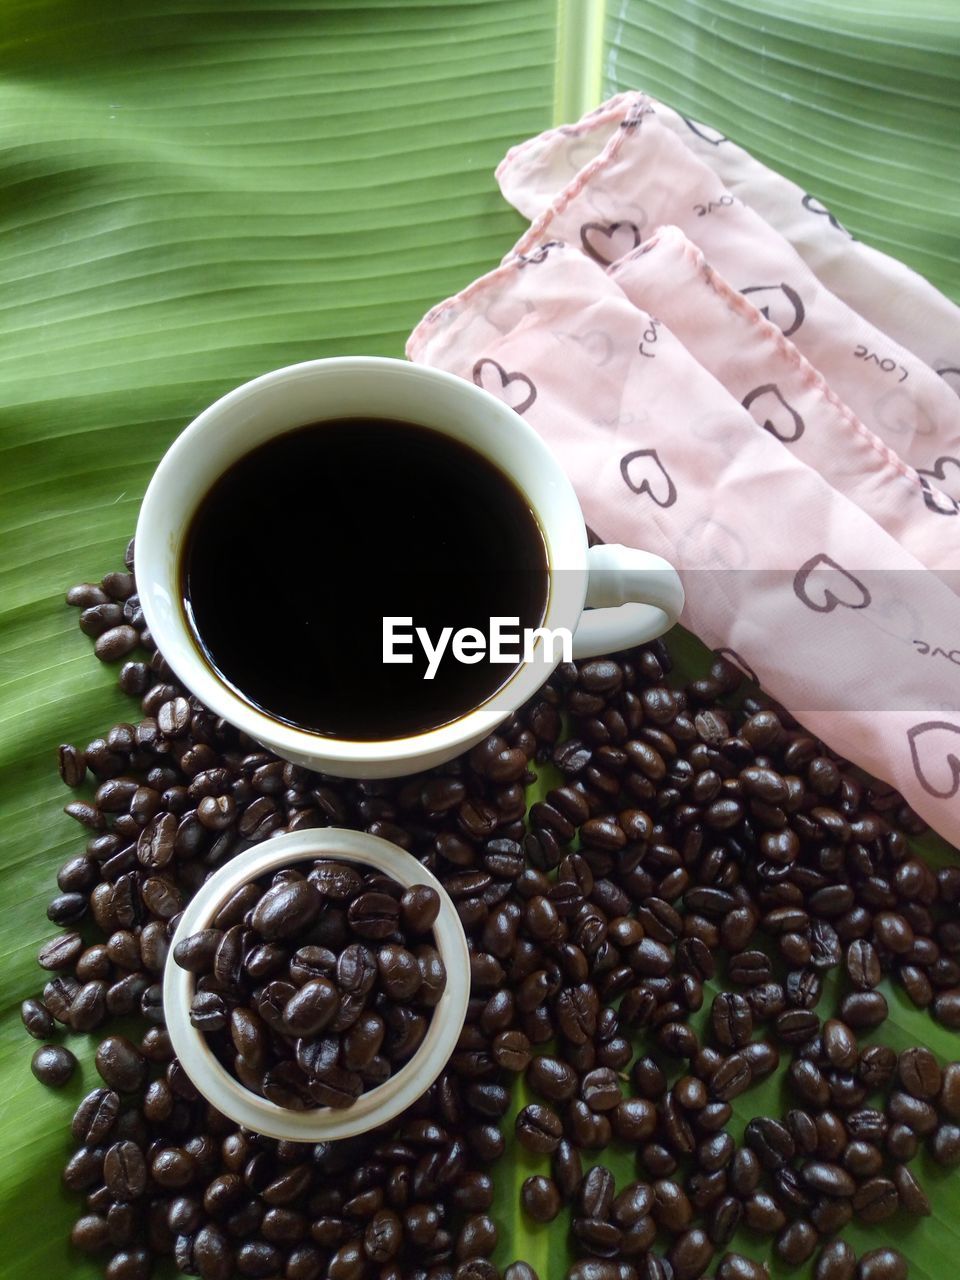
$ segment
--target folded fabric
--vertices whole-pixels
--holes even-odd
[[[821,201],[784,176],[770,169],[719,131],[685,117],[660,101],[654,102],[657,116],[688,148],[717,173],[726,188],[756,212],[790,242],[823,284],[861,315],[932,367],[956,394],[960,395],[960,309],[921,275],[895,258],[853,238]]]
[[[553,242],[520,254],[429,314],[409,339],[408,356],[473,380],[515,408],[549,442],[576,487],[587,521],[603,539],[645,547],[674,561],[683,576],[688,599],[683,621],[708,644],[724,650],[831,746],[898,788],[913,807],[948,839],[960,843],[960,668],[950,652],[960,629],[960,600],[860,509],[773,437],[699,364],[665,324],[632,304],[595,258]]]
[[[691,151],[717,174],[725,187],[788,240],[824,285],[866,319],[929,365],[960,395],[960,309],[923,277],[898,260],[854,239],[822,203],[784,176],[770,169],[718,130],[684,116],[651,96],[648,100],[660,121]],[[531,221],[540,215],[558,193],[594,156],[605,128],[609,137],[617,127],[616,111],[627,111],[638,95],[627,92],[610,99],[594,113],[608,116],[607,123],[586,140],[566,129],[554,130],[511,151],[496,171],[505,197]]]
[[[552,238],[576,245],[605,267],[633,249],[661,225],[677,224],[704,252],[711,264],[789,337],[861,420],[933,485],[960,500],[960,402],[942,377],[828,291],[787,241],[724,186],[717,174],[684,145],[660,119],[645,94],[622,94],[576,124],[551,131],[512,149],[497,171],[505,196],[524,211],[539,210],[531,228],[515,248],[523,256]]]
[[[634,304],[660,318],[695,358],[748,410],[756,423],[821,474],[836,489],[850,498],[924,565],[941,574],[953,589],[960,592],[960,504],[919,476],[856,418],[787,337],[705,262],[702,252],[677,228],[662,228],[633,252],[618,260],[608,271]]]

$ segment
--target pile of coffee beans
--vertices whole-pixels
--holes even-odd
[[[242,886],[220,905],[209,927],[192,934],[175,945],[174,962],[197,977],[189,1020],[203,1033],[214,1053],[245,1087],[280,1106],[298,1110],[320,1106],[347,1108],[367,1089],[383,1083],[416,1052],[425,1037],[433,1011],[446,986],[446,972],[439,951],[430,939],[441,901],[435,889],[421,883],[406,890],[390,877],[337,860],[319,859],[306,872],[298,866],[281,869],[266,880]]]
[[[922,1148],[946,1167],[960,1157],[960,1063],[941,1063],[922,1046],[897,1053],[881,1043],[888,981],[947,1028],[960,1026],[960,866],[933,869],[909,843],[924,827],[893,789],[861,777],[780,708],[743,691],[739,669],[719,657],[705,677],[676,688],[664,643],[557,668],[540,692],[468,755],[419,777],[356,783],[312,773],[270,755],[191,698],[153,647],[128,571],[69,592],[103,660],[123,659],[120,687],[140,700],[138,713],[86,746],[60,749],[63,781],[85,792],[66,808],[85,830],[85,845],[62,868],[49,916],[66,931],[40,952],[50,976],[40,998],[24,1002],[26,1028],[46,1041],[53,1027],[106,1034],[95,1059],[102,1082],[78,1108],[65,1184],[84,1199],[73,1244],[104,1259],[108,1280],[144,1280],[161,1257],[206,1280],[248,1277],[320,1280],[536,1280],[526,1261],[499,1268],[493,1204],[497,1160],[516,1141],[542,1161],[520,1191],[523,1214],[569,1233],[568,1280],[762,1280],[768,1269],[745,1255],[764,1247],[821,1280],[902,1280],[908,1268],[889,1241],[930,1208],[914,1159]],[[329,825],[359,828],[397,842],[437,875],[454,901],[471,946],[471,995],[465,1027],[448,1066],[419,1102],[385,1130],[330,1145],[278,1142],[241,1130],[201,1100],[169,1048],[158,978],[183,904],[225,858],[278,832]],[[749,1090],[779,1069],[786,1088],[777,1115],[753,1101]],[[877,1245],[858,1260],[841,1235],[850,1221],[877,1225]],[[632,1152],[635,1176],[615,1182],[605,1151]],[[508,1124],[516,1077],[523,1076],[530,1103]]]

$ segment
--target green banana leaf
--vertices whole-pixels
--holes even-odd
[[[7,0],[0,15],[0,685],[0,903],[0,1280],[97,1276],[98,1269],[71,1253],[64,1241],[77,1206],[58,1186],[73,1105],[94,1082],[90,1043],[78,1045],[82,1071],[61,1093],[43,1090],[28,1072],[33,1045],[19,1026],[18,1002],[40,986],[35,948],[55,931],[44,918],[58,865],[83,846],[56,773],[56,743],[88,741],[132,711],[109,669],[98,667],[61,596],[66,586],[118,566],[151,470],[185,421],[226,389],[271,367],[307,358],[358,352],[400,356],[406,335],[427,308],[497,262],[523,228],[496,191],[491,171],[508,146],[624,87],[647,87],[687,113],[710,121],[828,201],[854,232],[927,272],[942,288],[958,293],[957,51],[960,18],[950,0],[919,0],[900,8],[817,2],[655,0],[427,0],[414,6],[395,0],[245,0],[194,7],[169,0]],[[564,1226],[534,1227],[520,1214],[518,1186],[537,1166],[511,1139],[497,1174],[498,1262],[524,1257],[545,1280],[561,1276],[568,1257]],[[916,1280],[943,1280],[960,1245],[960,1188],[924,1165],[935,1217],[895,1228]],[[958,1056],[956,1039],[893,994],[885,1040],[929,1043],[944,1058]],[[681,670],[693,673],[705,659],[696,641],[677,632],[672,641]],[[781,1105],[776,1079],[743,1099],[750,1109]],[[632,1175],[632,1153],[612,1152],[617,1179]]]

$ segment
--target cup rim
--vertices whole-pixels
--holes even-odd
[[[163,1002],[167,1029],[175,1054],[195,1087],[213,1106],[241,1126],[274,1138],[316,1142],[345,1138],[370,1131],[394,1119],[426,1092],[446,1065],[455,1048],[465,1021],[470,991],[469,950],[464,929],[452,900],[436,876],[405,850],[383,838],[345,828],[316,828],[275,836],[233,857],[205,881],[185,909],[170,944],[163,975]],[[432,1014],[424,1039],[414,1055],[386,1081],[365,1092],[346,1110],[323,1107],[300,1111],[284,1108],[250,1091],[224,1068],[188,1017],[194,975],[175,964],[173,950],[181,940],[208,926],[218,906],[237,889],[271,871],[303,860],[327,859],[368,865],[389,875],[405,887],[427,883],[439,893],[441,906],[433,930],[447,974],[446,987]]]
[[[216,428],[225,415],[235,414],[249,398],[268,392],[295,378],[319,378],[345,371],[414,379],[452,389],[454,394],[483,404],[485,412],[523,440],[531,471],[549,475],[551,487],[565,510],[548,521],[531,499],[522,477],[510,477],[528,500],[544,536],[548,558],[549,592],[542,626],[576,628],[586,596],[588,542],[582,513],[573,486],[545,442],[522,417],[480,386],[445,371],[394,358],[374,356],[338,356],[296,363],[271,370],[231,389],[196,415],[169,446],[153,473],[142,502],[136,530],[135,556],[141,604],[152,637],[181,680],[205,705],[257,741],[266,743],[280,755],[315,759],[318,768],[346,764],[406,762],[441,751],[454,750],[489,733],[541,686],[558,663],[522,663],[489,699],[450,722],[413,735],[387,739],[360,740],[327,736],[293,726],[246,701],[201,657],[180,606],[178,585],[166,575],[149,571],[162,562],[166,547],[160,543],[173,537],[161,509],[177,486],[177,477],[190,469],[190,454],[201,434]],[[470,440],[469,445],[505,470],[497,458],[483,448],[484,441]],[[163,611],[156,607],[155,589],[171,607]],[[580,571],[576,583],[557,569]],[[163,579],[151,589],[147,579]]]

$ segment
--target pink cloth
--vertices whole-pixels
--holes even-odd
[[[675,133],[690,151],[717,173],[726,188],[756,212],[789,241],[822,283],[852,308],[930,366],[956,394],[960,395],[960,309],[925,279],[903,263],[853,238],[817,197],[766,166],[717,130],[686,118],[658,100],[652,103],[661,122]]]
[[[960,599],[887,531],[766,429],[703,367],[664,323],[635,305],[593,255],[530,235],[522,243],[523,252],[428,314],[407,343],[409,357],[470,378],[515,408],[550,443],[577,489],[586,519],[602,538],[651,549],[678,565],[688,597],[683,622],[711,647],[725,649],[809,727],[839,751],[897,787],[912,806],[946,837],[960,844],[960,654],[951,649],[960,634]],[[604,163],[603,240],[590,239],[586,184],[559,202],[566,209],[543,222],[547,240],[564,233],[589,249],[612,244],[637,208],[627,200],[624,213],[611,213],[618,181],[631,182],[630,150],[646,124],[619,132],[625,141]],[[740,253],[752,254],[750,235],[745,229],[731,231]],[[823,292],[806,278],[800,285],[811,308]],[[823,330],[841,322],[827,304]],[[655,181],[666,190],[673,174],[670,166]]]
[[[836,489],[850,498],[924,565],[941,574],[953,589],[960,592],[960,505],[907,465],[856,418],[791,342],[748,301],[729,286],[705,261],[702,252],[676,228],[664,228],[610,268],[609,272],[633,303],[661,319],[690,352],[750,413],[756,423],[821,474]]]
[[[512,149],[497,170],[501,186],[510,202],[537,218],[515,249],[523,256],[553,238],[575,245],[607,267],[663,225],[676,224],[704,252],[712,267],[767,315],[799,349],[861,421],[934,486],[960,501],[960,401],[945,380],[919,359],[828,291],[789,243],[740,198],[727,190],[718,176],[662,121],[648,96],[629,92],[609,101],[575,125],[552,130]]]

